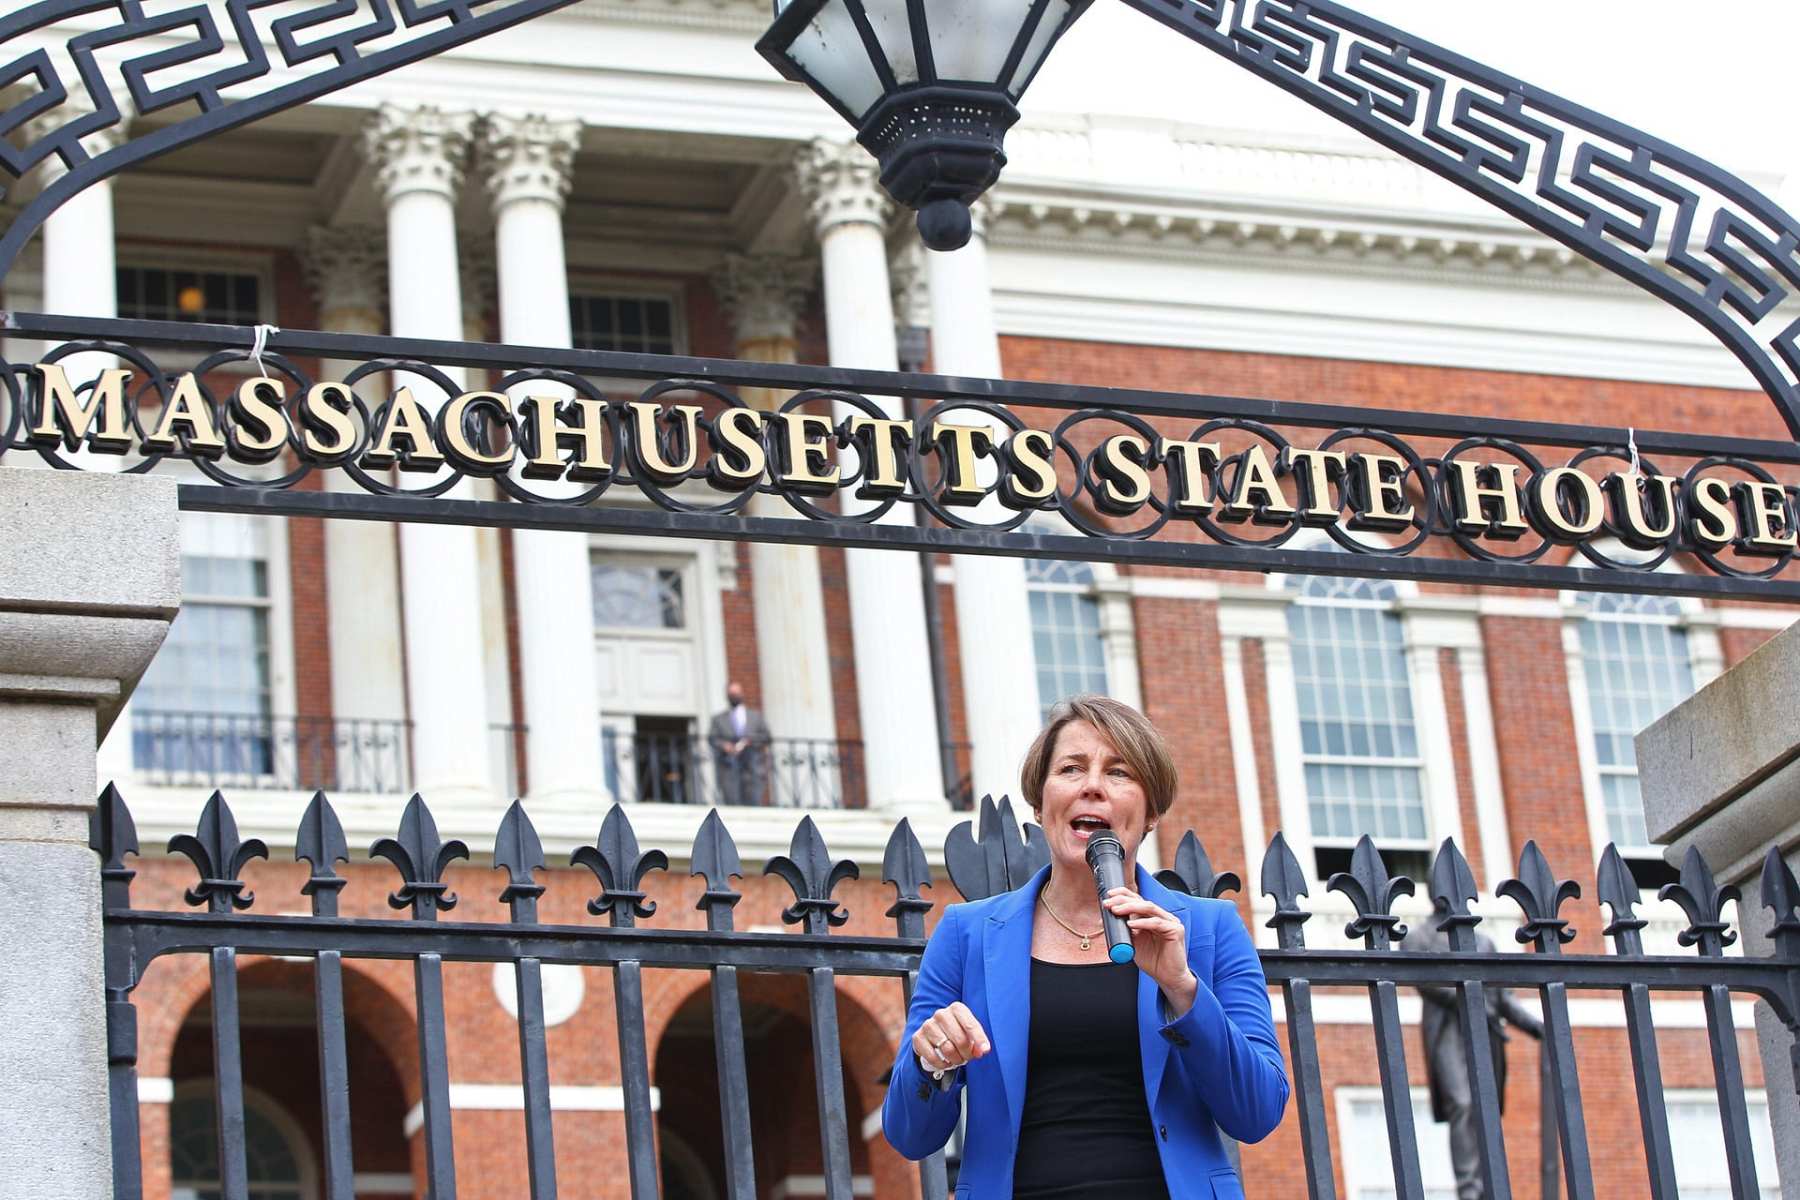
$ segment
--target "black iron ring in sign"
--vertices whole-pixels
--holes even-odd
[[[501,377],[495,390],[511,395],[514,390],[540,381],[568,389],[578,396],[606,406],[600,410],[607,427],[609,443],[616,448],[619,444],[616,415],[603,393],[584,377],[562,370],[529,368],[514,371]],[[564,495],[547,495],[528,486],[528,478],[522,470],[515,469],[493,476],[500,490],[521,503],[583,507],[597,500],[611,488],[616,479],[610,474],[587,488]],[[515,410],[508,423],[514,445],[520,453],[535,453],[538,447],[529,445],[524,433],[524,423]]]
[[[1328,451],[1345,442],[1372,441],[1386,447],[1407,464],[1401,483],[1410,477],[1417,479],[1419,500],[1413,504],[1414,514],[1411,523],[1415,531],[1407,540],[1391,545],[1364,540],[1355,536],[1354,528],[1341,521],[1323,527],[1329,537],[1347,551],[1366,556],[1399,558],[1408,556],[1435,535],[1438,527],[1439,501],[1431,469],[1422,456],[1409,444],[1391,433],[1369,428],[1349,428],[1334,432],[1320,442],[1318,449]],[[1346,506],[1348,498],[1344,493],[1345,483],[1340,475],[1339,488],[1339,510]]]
[[[1070,414],[1053,431],[1053,443],[1075,464],[1075,483],[1069,492],[1058,491],[1057,498],[1061,514],[1071,525],[1089,536],[1121,540],[1141,541],[1151,539],[1166,526],[1172,513],[1172,506],[1154,490],[1158,475],[1153,455],[1161,437],[1147,420],[1135,414],[1113,410],[1083,409]],[[1100,438],[1093,449],[1084,454],[1078,451],[1069,435],[1070,431],[1089,421],[1117,422],[1144,441],[1152,452],[1145,464],[1152,482],[1143,506],[1157,514],[1149,523],[1134,529],[1110,528],[1084,515],[1079,500],[1083,494],[1093,497],[1096,509],[1105,511],[1100,501],[1102,483],[1096,476],[1095,463],[1108,438]]]
[[[0,356],[0,380],[4,385],[7,409],[4,425],[0,427],[0,463],[4,463],[4,457],[8,450],[21,445],[19,434],[25,422],[27,403],[25,398],[29,393],[29,386],[22,386],[21,373],[29,368],[20,368]]]
[[[241,475],[226,469],[217,461],[191,453],[187,457],[204,476],[220,485],[278,490],[290,489],[318,469],[303,456],[296,456],[299,465],[282,475],[263,478]],[[212,414],[215,427],[230,444],[230,431],[237,423],[230,401],[221,402],[206,384],[210,373],[232,363],[254,363],[248,351],[227,350],[211,354],[193,367],[193,378]],[[308,375],[283,356],[265,350],[261,358],[262,378],[271,378],[269,368],[293,383],[296,390],[283,403],[290,431],[298,428],[296,414],[312,382]],[[281,446],[267,453],[249,458],[235,449],[230,456],[240,461],[273,462],[280,456]],[[290,432],[283,440],[292,447],[293,436]]]
[[[1671,559],[1682,541],[1682,502],[1679,495],[1671,495],[1670,500],[1671,535],[1662,541],[1659,549],[1642,558],[1630,560],[1616,558],[1595,547],[1588,538],[1574,543],[1578,552],[1595,565],[1611,570],[1645,573],[1656,571]],[[1597,447],[1584,450],[1572,458],[1568,465],[1578,469],[1588,462],[1600,459],[1618,460],[1646,480],[1662,475],[1660,469],[1651,461],[1633,453],[1630,447]],[[1608,520],[1607,529],[1622,542],[1631,546],[1631,541],[1615,522]],[[1619,476],[1621,486],[1643,486],[1627,473]]]
[[[143,396],[154,391],[159,399],[158,408],[167,403],[169,379],[153,361],[140,351],[123,343],[104,341],[64,342],[38,360],[49,364],[82,354],[97,353],[119,358],[137,369],[133,374],[144,382],[125,393],[124,410],[139,447],[146,445],[148,432],[144,427],[141,410]],[[40,457],[58,469],[69,470],[91,469],[63,457],[60,443],[56,446],[36,446]],[[156,468],[167,455],[161,453],[147,453],[137,462],[123,468],[120,473],[136,475],[148,473]],[[98,386],[100,376],[96,375],[95,379],[83,384],[70,384],[77,397]]]
[[[943,462],[935,489],[927,480],[925,459],[928,455],[943,460],[943,454],[931,437],[931,431],[941,414],[958,411],[974,412],[996,419],[1007,435],[1016,435],[1027,428],[1023,420],[1002,405],[968,400],[946,400],[932,406],[915,423],[915,447],[910,459],[910,472],[918,503],[945,525],[961,529],[1011,532],[1023,526],[1038,510],[1030,509],[1009,512],[1005,520],[994,522],[971,521],[960,515],[960,511],[991,505],[968,506],[947,504],[941,495],[947,480],[950,464]],[[999,447],[1004,438],[996,438],[989,455],[994,463],[996,474],[989,495],[996,495],[1007,468]]]
[[[698,504],[678,499],[655,481],[643,466],[635,421],[627,421],[627,441],[633,452],[632,482],[655,504],[669,512],[721,515],[733,514],[742,510],[757,492],[755,485],[732,491],[718,504]],[[670,392],[681,391],[698,392],[718,400],[727,408],[750,408],[737,395],[716,384],[698,380],[677,379],[661,381],[645,389],[639,396],[639,403],[654,405],[660,415],[659,399]],[[691,458],[694,467],[698,467],[700,446],[713,432],[715,420],[700,414],[695,421],[694,446],[682,448]],[[691,478],[697,473],[691,469],[683,473]],[[715,441],[712,454],[720,454]],[[615,445],[618,436],[615,428]]]
[[[1241,547],[1272,548],[1285,544],[1304,527],[1297,507],[1293,516],[1286,519],[1274,519],[1260,510],[1250,518],[1250,523],[1275,530],[1269,536],[1261,538],[1245,537],[1228,531],[1210,511],[1197,515],[1195,520],[1208,535],[1220,543]],[[1200,426],[1189,435],[1189,441],[1204,441],[1212,434],[1219,431],[1245,432],[1268,443],[1274,449],[1269,461],[1272,465],[1281,462],[1290,447],[1288,440],[1272,427],[1257,421],[1238,418],[1219,418]],[[1248,447],[1238,453],[1222,457],[1213,471],[1215,504],[1223,504],[1225,497],[1236,492],[1249,451]]]
[[[777,455],[771,453],[769,476],[775,483],[771,490],[808,519],[831,522],[878,523],[902,500],[912,501],[915,497],[908,495],[888,497],[877,501],[858,496],[856,503],[870,506],[858,510],[846,501],[846,493],[866,476],[869,467],[855,441],[846,441],[840,437],[835,441],[839,448],[851,448],[857,455],[858,466],[855,471],[846,473],[840,465],[838,482],[833,490],[843,510],[834,511],[813,503],[801,490],[782,482]],[[782,415],[804,410],[806,406],[821,401],[845,405],[877,420],[893,419],[891,414],[877,402],[858,393],[829,389],[809,389],[794,394],[775,411]],[[909,459],[914,450],[909,447]]]
[[[1489,449],[1513,457],[1526,467],[1525,478],[1519,482],[1520,508],[1523,515],[1524,505],[1523,496],[1543,473],[1543,464],[1526,448],[1509,440],[1490,437],[1472,437],[1459,442],[1444,453],[1440,460],[1440,471],[1437,487],[1447,530],[1456,544],[1472,557],[1487,562],[1524,564],[1535,562],[1549,551],[1553,543],[1539,533],[1536,544],[1518,554],[1505,554],[1490,549],[1484,543],[1489,539],[1473,536],[1458,527],[1455,503],[1444,496],[1447,490],[1453,488],[1452,471],[1458,455],[1474,449]],[[1528,531],[1537,533],[1526,521]],[[1482,466],[1494,466],[1485,462]],[[1529,535],[1521,534],[1522,540]]]
[[[1721,456],[1712,456],[1695,463],[1683,478],[1684,524],[1689,520],[1688,509],[1696,482],[1709,470],[1720,467],[1740,472],[1759,482],[1779,486],[1779,481],[1762,466],[1746,460]],[[1764,569],[1752,571],[1737,567],[1723,560],[1718,553],[1699,543],[1698,538],[1694,538],[1694,553],[1711,569],[1721,575],[1743,579],[1770,579],[1780,574],[1792,560],[1795,552],[1791,549],[1777,557]],[[1793,500],[1784,490],[1783,509],[1789,530],[1795,529]]]
[[[354,386],[366,377],[380,373],[416,375],[441,390],[445,398],[456,396],[465,390],[442,369],[416,360],[382,359],[368,361],[350,372],[342,382],[350,390],[356,412],[363,418],[363,430],[340,465],[359,485],[372,494],[397,497],[434,498],[444,495],[466,479],[462,472],[449,464],[435,470],[442,475],[423,487],[407,488],[383,482],[362,467],[358,461],[364,451],[372,445],[376,431],[382,427],[398,395],[399,387],[391,388],[389,398],[371,412]],[[402,477],[407,473],[396,466],[395,477]]]

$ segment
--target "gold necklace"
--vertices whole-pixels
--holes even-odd
[[[1104,931],[1104,927],[1091,934],[1085,934],[1071,926],[1060,918],[1051,907],[1040,891],[1040,903],[1053,920],[1070,934],[1080,940],[1080,950],[1087,951],[1091,950],[1092,939],[1101,935]]]

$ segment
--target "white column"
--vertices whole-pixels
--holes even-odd
[[[515,584],[530,796],[535,805],[593,812],[606,803],[594,644],[589,549],[585,534],[517,529],[513,535]],[[562,216],[580,133],[580,123],[537,116],[492,115],[484,128],[484,166],[495,217],[501,335],[505,342],[564,348],[572,346]],[[521,392],[566,395],[567,391],[533,384]]]
[[[845,553],[866,777],[870,804],[893,812],[939,813],[945,804],[918,556],[908,552],[851,549]],[[877,183],[876,163],[858,145],[819,140],[803,148],[796,161],[796,178],[807,199],[821,249],[829,354],[833,366],[894,370],[897,358],[884,232],[889,202]],[[895,399],[873,397],[891,419],[905,415]],[[884,520],[910,524],[914,515],[898,505]],[[847,406],[838,406],[839,420],[852,415]],[[857,504],[852,496],[839,494],[845,506]]]
[[[1032,626],[1023,559],[965,554],[953,557],[959,654],[975,794],[1013,792],[1018,784],[1020,760],[1039,729],[1039,699],[1035,685]],[[925,251],[932,317],[932,359],[937,374],[998,379],[1002,373],[995,322],[983,216],[978,205],[974,232],[967,246],[951,253]],[[955,423],[984,425],[994,430],[996,440],[1005,436],[1003,422],[966,410],[950,414]],[[974,511],[973,519],[999,522],[1011,514],[992,496]],[[983,461],[983,482],[991,483],[996,475],[990,462]]]
[[[395,527],[385,522],[332,520],[324,522],[333,715],[340,721],[404,721],[407,710],[402,647],[401,604]],[[303,265],[317,301],[320,330],[375,335],[386,330],[386,253],[383,232],[369,226],[319,227],[310,228],[302,253]],[[339,381],[361,364],[328,359],[321,363],[320,377]],[[325,486],[332,491],[362,491],[342,472],[325,472]],[[365,377],[357,390],[370,402],[380,397],[385,376]]]
[[[774,737],[834,740],[837,734],[817,547],[752,543],[749,548],[763,711]],[[811,288],[816,269],[810,261],[784,256],[733,255],[713,277],[714,290],[733,319],[737,357],[753,361],[790,363],[796,360],[796,322]],[[792,509],[777,497],[758,495],[748,506],[753,516],[794,516]],[[744,401],[766,411],[777,407],[787,396],[769,389],[743,388]]]
[[[406,523],[399,533],[414,783],[435,805],[476,804],[491,800],[488,714],[481,668],[483,653],[479,572],[474,531],[458,527]],[[377,169],[379,188],[386,204],[391,332],[396,336],[460,340],[463,329],[454,206],[470,136],[472,115],[433,108],[402,109],[391,105],[380,108],[364,131],[364,152]],[[421,402],[434,409],[445,400],[415,378],[407,381]],[[445,372],[461,387],[462,370],[448,367]]]

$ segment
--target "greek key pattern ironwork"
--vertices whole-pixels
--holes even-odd
[[[41,0],[0,17],[0,41],[13,55],[0,70],[0,82],[17,96],[0,111],[0,168],[15,180],[54,158],[65,168],[16,216],[0,241],[0,276],[4,276],[31,235],[56,208],[85,187],[143,161],[569,5],[575,0],[313,0],[296,6],[283,0],[201,0],[175,8],[132,0]],[[173,111],[184,115],[132,139],[124,136],[130,118]],[[110,144],[96,154],[82,140],[92,137]]]
[[[1697,155],[1330,0],[1124,0],[1137,9],[1663,299],[1706,327],[1742,361],[1773,400],[1796,438],[1800,433],[1800,223],[1753,186]]]

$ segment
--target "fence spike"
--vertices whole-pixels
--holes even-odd
[[[536,905],[546,888],[535,880],[534,872],[546,866],[541,840],[520,800],[515,800],[509,805],[497,831],[493,858],[495,868],[507,871],[509,880],[498,897],[501,902],[509,905],[513,923],[534,923],[537,919]]]
[[[1563,903],[1581,896],[1580,884],[1570,879],[1558,880],[1535,840],[1528,840],[1521,851],[1517,877],[1501,882],[1495,894],[1513,899],[1522,910],[1525,920],[1514,936],[1522,944],[1536,943],[1539,952],[1556,953],[1560,946],[1574,940],[1575,932],[1558,914]]]
[[[128,808],[115,785],[109,781],[99,796],[89,821],[89,845],[101,859],[101,876],[109,907],[128,906],[128,887],[137,872],[124,864],[125,854],[138,855],[140,848],[135,824]]]
[[[703,876],[706,886],[695,906],[707,913],[709,928],[722,931],[732,929],[732,910],[742,897],[731,885],[732,878],[743,878],[743,869],[737,847],[718,810],[710,810],[701,825],[692,847],[690,876]]]
[[[829,932],[829,927],[842,926],[848,919],[848,914],[831,895],[841,881],[859,878],[859,869],[852,860],[833,861],[822,837],[810,815],[803,818],[792,837],[789,855],[770,858],[763,872],[781,877],[795,894],[796,902],[782,912],[784,923],[804,925],[807,933],[821,934]]]
[[[1050,859],[1042,830],[1031,822],[1020,827],[1008,796],[996,803],[990,795],[984,795],[978,806],[978,823],[964,820],[951,830],[945,841],[945,864],[952,881],[966,901],[975,901],[1018,888]]]
[[[1185,831],[1176,851],[1174,866],[1158,872],[1156,877],[1159,882],[1172,890],[1204,898],[1220,898],[1224,893],[1241,891],[1242,885],[1239,876],[1232,872],[1215,873],[1205,848],[1193,831]]]
[[[1404,937],[1407,929],[1390,910],[1398,896],[1414,894],[1415,884],[1409,877],[1389,877],[1383,858],[1371,838],[1365,834],[1360,838],[1352,852],[1351,871],[1334,873],[1327,882],[1327,890],[1345,893],[1356,909],[1357,917],[1345,926],[1346,936],[1353,939],[1362,938],[1369,949],[1386,951],[1392,942]]]
[[[1263,857],[1259,884],[1261,893],[1276,900],[1276,909],[1266,925],[1277,930],[1278,942],[1283,949],[1298,949],[1304,946],[1303,924],[1313,915],[1298,906],[1297,899],[1309,895],[1306,876],[1283,834],[1278,831],[1271,840]]]
[[[1639,955],[1643,953],[1641,931],[1649,922],[1637,916],[1635,909],[1642,901],[1641,889],[1614,843],[1609,842],[1602,854],[1598,867],[1596,882],[1598,902],[1611,910],[1612,919],[1603,930],[1604,935],[1613,939],[1619,955]]]
[[[314,916],[336,916],[336,895],[348,882],[335,872],[335,862],[349,862],[349,846],[339,819],[322,790],[315,790],[296,832],[294,860],[309,862],[309,879],[302,885],[301,893],[314,899]]]
[[[615,801],[603,822],[596,843],[578,848],[571,856],[571,865],[587,866],[601,884],[601,894],[587,903],[591,915],[610,914],[613,927],[632,927],[639,916],[650,917],[658,906],[647,898],[640,886],[642,879],[652,870],[667,870],[668,858],[662,850],[641,851],[634,830],[622,804]]]
[[[371,856],[387,858],[399,870],[403,885],[389,896],[389,904],[397,910],[411,905],[416,919],[435,920],[435,911],[453,909],[458,899],[442,880],[442,874],[452,860],[469,858],[468,847],[459,839],[443,842],[432,814],[420,795],[415,792],[404,809],[397,838],[383,838],[373,843]]]
[[[1470,902],[1478,898],[1478,889],[1471,869],[1465,857],[1452,838],[1445,838],[1434,857],[1429,874],[1429,891],[1437,916],[1436,926],[1447,934],[1451,951],[1463,952],[1475,950],[1474,928],[1482,919],[1470,910]]]
[[[267,846],[259,839],[241,840],[235,819],[221,792],[215,790],[204,806],[195,834],[179,834],[169,840],[168,854],[180,853],[190,858],[200,875],[200,881],[184,895],[189,905],[208,905],[210,912],[221,913],[250,908],[255,894],[244,890],[244,882],[237,877],[251,858],[268,858]]]
[[[1761,886],[1761,903],[1772,911],[1774,918],[1770,936],[1777,944],[1778,951],[1786,957],[1800,961],[1800,883],[1777,847],[1772,847],[1764,859]]]
[[[1689,917],[1690,925],[1677,936],[1681,945],[1689,947],[1698,945],[1703,956],[1719,956],[1723,949],[1736,941],[1737,936],[1723,918],[1725,904],[1741,899],[1740,890],[1734,885],[1719,887],[1709,866],[1696,846],[1690,845],[1685,855],[1678,882],[1664,885],[1659,889],[1658,899],[1675,901]]]
[[[930,867],[921,843],[910,827],[910,819],[902,818],[891,833],[884,852],[882,881],[895,887],[896,899],[884,915],[896,921],[898,934],[903,937],[922,937],[924,933],[924,914],[934,907],[933,902],[922,898],[921,890],[932,885]]]

